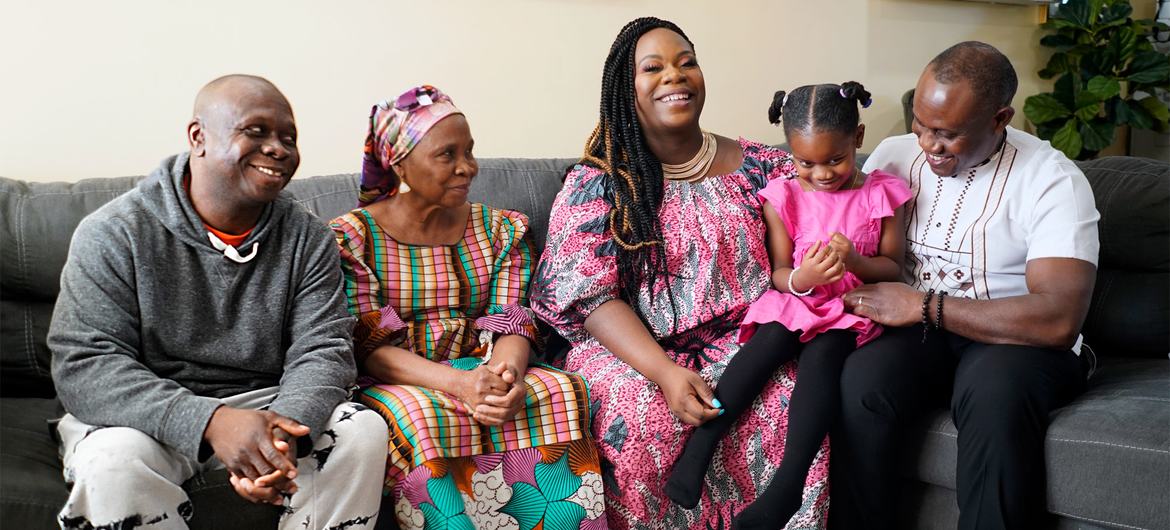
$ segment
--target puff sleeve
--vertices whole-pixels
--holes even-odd
[[[382,287],[379,278],[366,262],[370,231],[368,225],[357,213],[351,212],[333,220],[330,224],[335,236],[340,254],[347,308],[350,314],[358,318],[354,330],[354,355],[357,366],[362,367],[369,354],[378,347],[385,344],[396,344],[404,341],[406,325],[393,306],[384,304]]]
[[[521,335],[536,344],[537,336],[533,314],[527,306],[528,291],[533,261],[531,240],[528,233],[529,223],[527,217],[520,213],[506,210],[496,210],[498,217],[493,223],[493,244],[496,256],[485,315],[476,318],[475,327],[481,331],[486,331],[499,335]]]
[[[587,339],[584,322],[595,309],[610,300],[619,298],[616,246],[609,228],[610,204],[605,199],[606,177],[599,169],[577,164],[569,173],[552,206],[549,224],[548,241],[533,281],[531,305],[536,314],[572,343]]]

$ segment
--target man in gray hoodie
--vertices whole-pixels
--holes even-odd
[[[329,228],[282,191],[300,163],[292,107],[274,85],[259,77],[234,75],[214,80],[200,91],[187,132],[191,152],[170,157],[147,179],[82,220],[73,237],[48,338],[53,357],[51,374],[67,414],[59,424],[67,482],[73,486],[59,519],[62,528],[113,527],[184,528],[194,509],[179,484],[204,470],[226,466],[233,487],[244,499],[282,505],[281,528],[372,527],[378,514],[388,432],[379,415],[345,399],[355,377],[350,335],[352,322],[345,308],[338,254]]]

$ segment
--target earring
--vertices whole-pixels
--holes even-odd
[[[398,193],[401,194],[409,193],[411,191],[411,187],[404,181],[400,181],[398,188]]]

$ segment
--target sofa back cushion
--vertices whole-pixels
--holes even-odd
[[[49,354],[45,341],[53,306],[59,290],[59,279],[73,231],[84,216],[132,187],[137,177],[82,180],[74,183],[30,183],[0,178],[0,242],[4,249],[0,254],[0,394],[4,397],[50,397],[55,394],[49,379]]]
[[[1170,164],[1140,159],[1119,157],[1079,163],[1091,183],[1102,218],[1099,226],[1102,241],[1097,283],[1084,332],[1087,341],[1099,354],[1113,356],[1165,356],[1170,349]],[[55,394],[49,375],[49,352],[44,342],[59,287],[59,279],[73,231],[84,216],[130,188],[142,177],[91,179],[70,183],[29,183],[0,177],[0,293],[0,395],[7,397],[47,397]],[[529,217],[537,255],[544,247],[551,204],[561,185],[564,172],[576,159],[498,159],[480,159],[480,175],[472,184],[471,200],[526,213]],[[324,221],[350,210],[356,201],[357,179],[356,173],[295,179],[287,189]]]
[[[73,232],[82,218],[112,199],[132,188],[142,177],[101,178],[68,183],[32,183],[0,177],[0,242],[4,250],[0,254],[0,397],[51,397],[55,394],[49,374],[50,353],[45,343],[54,303],[59,291],[59,280]],[[480,159],[480,174],[472,183],[471,200],[522,212],[529,216],[538,256],[544,244],[551,204],[560,186],[565,171],[576,159],[501,159]],[[353,209],[357,197],[358,177],[355,173],[294,179],[287,188],[295,197],[325,221]]]
[[[469,199],[495,207],[518,211],[527,215],[531,223],[530,231],[537,247],[536,254],[543,250],[551,205],[561,186],[566,171],[577,159],[540,159],[490,158],[479,160],[479,174],[472,183]],[[359,174],[340,174],[293,180],[287,188],[300,202],[324,220],[328,220],[355,208]]]
[[[1136,157],[1108,157],[1078,163],[1091,185],[1101,217],[1098,227],[1101,241],[1098,272],[1091,307],[1083,329],[1085,340],[1099,355],[1131,357],[1136,356],[1165,358],[1170,351],[1170,164]]]

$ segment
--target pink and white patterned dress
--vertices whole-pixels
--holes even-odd
[[[779,370],[757,400],[720,444],[708,473],[700,505],[689,511],[670,502],[663,489],[667,478],[692,429],[672,416],[660,388],[599,344],[584,328],[585,317],[605,302],[619,297],[615,244],[608,229],[609,204],[604,198],[609,179],[596,168],[578,165],[570,173],[552,208],[548,243],[536,272],[530,300],[534,311],[572,343],[564,364],[566,369],[580,373],[589,383],[595,411],[592,429],[600,449],[609,523],[614,529],[695,529],[722,528],[769,483],[781,459],[787,425],[787,405],[794,385],[795,365],[790,363]],[[660,213],[665,239],[673,307],[663,281],[653,293],[645,284],[630,303],[645,315],[651,332],[675,362],[696,371],[714,387],[739,346],[735,337],[750,304],[769,288],[770,265],[758,192],[771,180],[796,175],[790,156],[781,150],[741,139],[744,161],[735,172],[694,183],[667,182]],[[821,528],[828,504],[826,443],[815,458],[806,483],[803,505],[788,528]]]

